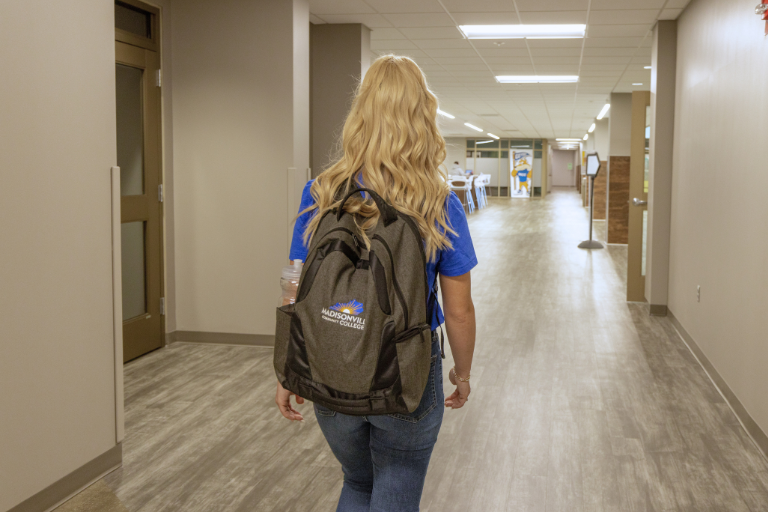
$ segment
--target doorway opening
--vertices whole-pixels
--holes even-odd
[[[163,250],[163,205],[160,74],[159,9],[137,0],[116,0],[115,5],[115,53],[117,148],[117,164],[120,168],[121,210],[123,361],[127,362],[164,345],[165,320]]]

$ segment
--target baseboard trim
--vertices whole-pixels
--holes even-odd
[[[650,304],[650,316],[667,316],[669,312],[667,305]]]
[[[12,508],[7,512],[34,512],[49,511],[57,507],[119,467],[122,463],[122,443],[120,443],[36,494]]]
[[[746,432],[763,456],[768,460],[768,436],[754,420],[734,393],[695,341],[670,310],[668,316],[681,338],[702,367],[709,378],[724,398]]]
[[[176,342],[184,342],[214,344],[239,345],[267,347],[274,347],[274,335],[228,333],[196,331],[175,331],[166,334],[166,345]]]

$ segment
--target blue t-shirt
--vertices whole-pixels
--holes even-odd
[[[448,238],[452,245],[452,249],[438,251],[434,261],[427,261],[427,281],[433,288],[438,274],[452,277],[459,276],[468,272],[478,264],[462,203],[453,191],[446,201],[447,221],[456,234],[449,233]],[[298,217],[294,226],[293,234],[289,258],[293,260],[299,259],[306,261],[308,249],[303,242],[304,232],[315,210]],[[315,204],[310,192],[314,179],[305,184],[299,209],[300,212]],[[436,311],[428,311],[428,316],[431,320],[431,328],[435,331],[444,321],[443,311],[435,299]]]

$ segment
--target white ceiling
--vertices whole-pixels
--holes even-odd
[[[651,64],[651,32],[656,20],[676,19],[690,0],[310,0],[311,23],[362,23],[371,28],[372,58],[389,53],[408,56],[414,59],[426,73],[430,86],[439,97],[441,109],[456,116],[455,120],[440,119],[445,136],[472,136],[478,133],[462,125],[468,122],[503,137],[550,138],[583,136],[611,92],[630,92],[634,90],[649,90],[650,71],[643,68]],[[587,23],[587,34],[585,39],[522,40],[466,40],[456,26],[467,24],[512,24]],[[493,76],[505,74],[539,75],[554,74],[580,75],[576,84],[498,84]]]

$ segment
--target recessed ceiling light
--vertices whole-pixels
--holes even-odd
[[[556,141],[559,142],[578,142],[582,139],[574,138],[557,138]]]
[[[596,124],[595,123],[591,123],[593,124],[589,127],[588,132],[591,133],[595,130],[596,126]]]
[[[462,25],[458,27],[468,39],[506,39],[519,38],[540,39],[573,38],[583,38],[585,34],[586,25],[582,24],[519,24],[515,25]]]
[[[598,115],[596,119],[599,120],[603,119],[606,114],[610,108],[610,104],[605,104],[604,106]]]
[[[571,75],[560,75],[538,76],[527,76],[505,75],[503,76],[495,76],[496,80],[501,83],[569,83],[578,82],[579,77]]]
[[[489,132],[486,134],[494,139],[497,139],[498,141],[499,137]]]
[[[437,109],[437,112],[438,114],[448,118],[453,119],[456,117],[452,115],[439,109]]]
[[[493,142],[493,140],[487,140],[483,141],[476,141],[476,144],[484,144]]]
[[[480,128],[473,125],[469,123],[464,123],[464,125],[470,128],[479,132],[480,132],[484,131]]]
[[[648,70],[652,69],[652,66],[644,66],[644,69]]]
[[[589,136],[588,132],[587,134],[584,135],[583,139],[584,141],[588,140]]]
[[[641,86],[644,84],[642,83],[634,83],[631,85],[636,86]]]

